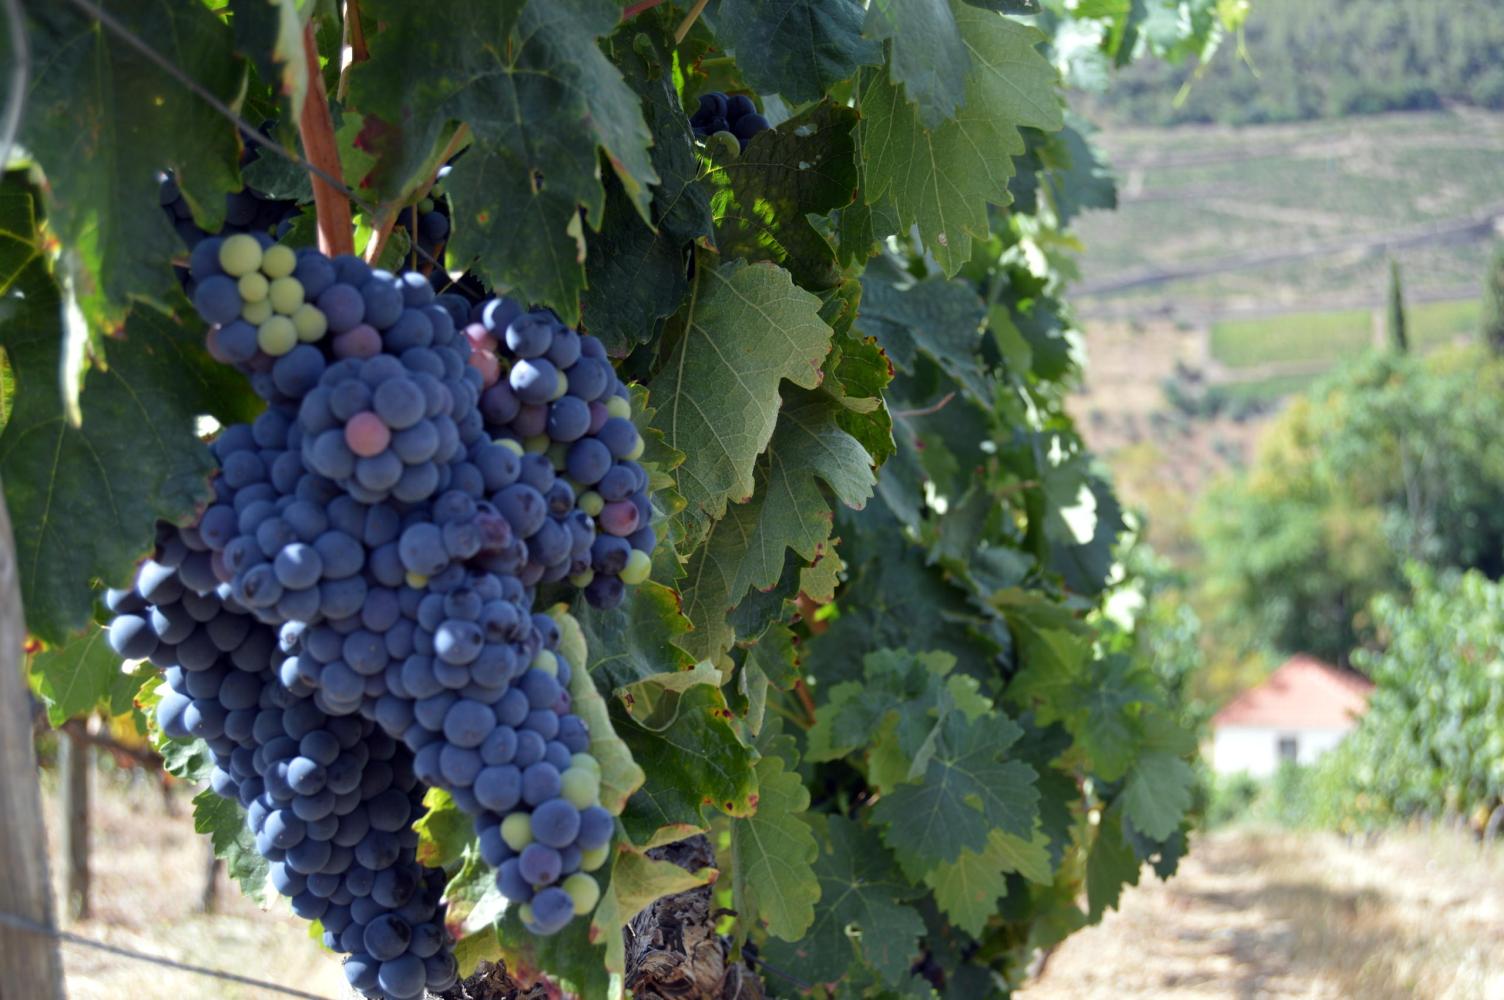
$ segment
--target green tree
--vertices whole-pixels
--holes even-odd
[[[1498,356],[1504,356],[1504,243],[1495,247],[1484,276],[1480,334],[1482,341],[1492,353]]]
[[[1504,461],[1487,430],[1504,418],[1504,364],[1475,348],[1420,358],[1390,354],[1371,356],[1334,375],[1294,402],[1269,429],[1253,466],[1213,487],[1198,508],[1197,533],[1206,564],[1202,593],[1219,611],[1219,623],[1233,642],[1285,652],[1308,651],[1345,664],[1363,633],[1365,607],[1375,595],[1403,586],[1402,566],[1407,559],[1437,567],[1476,568],[1494,578],[1504,571],[1504,511],[1496,501],[1504,487]]]
[[[1389,280],[1386,317],[1386,333],[1392,350],[1400,354],[1406,354],[1409,349],[1405,303],[1398,261],[1391,258],[1389,269]]]

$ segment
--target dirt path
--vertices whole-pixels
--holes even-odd
[[[1102,998],[1322,998],[1490,1000],[1504,996],[1504,849],[1481,850],[1468,835],[1441,832],[1395,835],[1367,847],[1324,834],[1227,832],[1201,837],[1179,875],[1169,883],[1151,881],[1126,895],[1123,909],[1066,942],[1052,958],[1039,982],[1019,995],[1024,1000]]]

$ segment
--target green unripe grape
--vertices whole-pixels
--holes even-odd
[[[434,202],[431,197],[427,197],[419,201],[417,207],[419,212],[426,214],[434,211]]]
[[[304,289],[300,282],[294,277],[280,277],[270,284],[269,299],[275,311],[282,314],[291,314],[304,304]]]
[[[600,888],[595,879],[589,875],[577,872],[564,880],[561,887],[573,898],[575,914],[584,914],[592,912],[600,900]]]
[[[740,141],[735,134],[729,131],[723,130],[711,135],[707,141],[707,150],[716,161],[733,161],[739,158],[741,147]]]
[[[522,444],[516,440],[511,438],[499,438],[494,441],[494,443],[511,450],[519,456],[525,454],[525,450]]]
[[[263,299],[258,301],[248,302],[242,307],[242,318],[253,325],[258,326],[268,320],[273,314],[272,306],[269,301]]]
[[[305,303],[295,309],[290,317],[301,341],[306,342],[315,342],[322,338],[327,330],[327,319],[322,311],[310,303]]]
[[[408,586],[415,590],[421,590],[425,588],[429,582],[429,578],[425,575],[409,571],[405,575],[405,581]]]
[[[581,858],[581,870],[586,872],[595,871],[602,867],[609,857],[610,845],[608,844],[596,849],[582,851]]]
[[[506,817],[501,824],[500,832],[503,840],[513,851],[519,852],[532,843],[533,839],[530,814],[523,812],[514,812]]]
[[[636,460],[641,458],[645,449],[645,441],[639,433],[632,448],[628,453],[626,457],[630,460]]]
[[[563,397],[568,391],[568,380],[567,375],[562,371],[557,372],[557,386],[550,400],[557,400]]]
[[[524,441],[523,446],[525,453],[542,454],[546,452],[551,444],[551,440],[546,433],[528,438]]]
[[[601,512],[605,503],[603,498],[597,491],[591,490],[578,495],[577,500],[577,506],[590,517],[597,517]]]
[[[569,444],[564,442],[554,442],[549,448],[547,452],[548,457],[552,465],[557,469],[564,468],[567,461],[567,455]],[[579,490],[573,490],[577,494]]]
[[[558,659],[552,651],[545,649],[540,649],[530,664],[531,669],[538,670],[551,676],[557,676],[558,670]]]
[[[593,569],[587,569],[579,573],[568,577],[570,584],[578,588],[583,588],[589,585],[593,581],[594,575]]]
[[[263,255],[261,247],[255,238],[248,234],[236,234],[225,239],[219,250],[219,264],[226,274],[237,278],[252,273],[260,267]]]
[[[637,549],[633,549],[619,575],[623,583],[630,585],[640,584],[649,578],[651,570],[651,560],[647,553]]]
[[[258,272],[253,272],[239,277],[238,286],[240,296],[244,302],[258,302],[268,298],[269,284],[266,278]]]
[[[598,759],[587,753],[576,753],[571,756],[570,770],[583,769],[593,771],[598,777],[600,774],[600,765]]]
[[[631,407],[629,401],[614,395],[608,398],[605,405],[609,416],[629,419],[631,415]]]
[[[518,908],[518,913],[519,919],[525,926],[533,924],[534,920],[534,914],[530,903],[521,903]]]
[[[580,768],[570,767],[561,777],[562,796],[572,805],[581,810],[597,803],[599,798],[600,775],[588,768]]]
[[[257,332],[257,344],[263,352],[274,357],[286,354],[294,348],[299,342],[297,331],[291,320],[284,316],[273,316],[260,325]]]
[[[270,279],[282,278],[292,274],[296,266],[296,253],[290,248],[283,245],[275,245],[264,250],[260,266],[262,272]]]

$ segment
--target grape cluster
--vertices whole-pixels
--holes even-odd
[[[728,95],[722,92],[709,92],[700,96],[698,109],[689,121],[696,136],[705,138],[720,132],[731,132],[737,139],[743,151],[755,135],[770,128],[768,120],[757,111],[752,99],[744,95]]]
[[[512,301],[436,293],[429,277],[373,269],[358,258],[287,249],[260,232],[201,239],[191,256],[192,301],[210,326],[209,354],[244,373],[268,406],[252,423],[224,428],[211,446],[219,468],[212,502],[193,526],[165,532],[155,557],[142,566],[136,591],[114,603],[111,641],[123,656],[149,658],[169,672],[158,721],[169,735],[205,738],[216,754],[215,789],[244,803],[251,828],[298,912],[325,920],[326,942],[353,955],[345,967],[353,983],[370,994],[402,999],[444,978],[446,948],[431,947],[424,902],[356,880],[346,896],[323,876],[358,868],[417,887],[441,876],[379,874],[410,861],[411,829],[426,786],[444,788],[473,819],[483,856],[530,931],[549,935],[595,907],[600,889],[591,875],[607,858],[615,821],[600,802],[601,772],[568,692],[574,668],[560,653],[558,623],[534,610],[540,586],[566,581],[599,608],[620,603],[626,586],[648,577],[655,540],[642,440],[632,423],[629,396],[598,341]],[[195,681],[220,650],[247,663]],[[340,818],[354,810],[370,824],[352,844]],[[281,713],[280,732],[256,714]]]
[[[209,783],[218,795],[241,803],[258,852],[270,860],[270,881],[302,918],[321,921],[325,946],[350,956],[345,967],[350,982],[370,995],[405,1000],[452,986],[458,971],[444,924],[442,871],[424,869],[416,860],[417,837],[410,824],[420,811],[424,789],[414,775],[412,751],[370,722],[354,716],[332,716],[318,707],[307,684],[283,685],[273,670],[281,655],[275,629],[254,617],[235,598],[229,585],[201,575],[208,547],[197,530],[163,525],[153,557],[140,566],[132,589],[109,591],[106,600],[115,615],[108,638],[120,655],[146,659],[163,668],[166,689],[155,711],[161,730],[175,739],[203,739],[215,760]]]
[[[437,261],[449,236],[451,228],[448,203],[443,194],[443,184],[452,168],[447,164],[439,169],[436,183],[427,195],[411,208],[403,210],[399,217],[399,223],[407,233],[411,242],[419,249],[426,260]]]
[[[610,609],[621,603],[625,587],[647,579],[657,538],[653,528],[648,475],[640,463],[645,443],[632,423],[629,396],[597,339],[568,329],[547,311],[524,312],[518,303],[504,297],[476,307],[464,331],[484,386],[479,405],[486,432],[523,453],[521,483],[497,498],[497,506],[513,523],[526,526],[530,559],[519,574],[525,584],[568,579],[595,608]]]

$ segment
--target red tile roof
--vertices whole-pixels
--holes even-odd
[[[1215,715],[1211,723],[1215,729],[1225,726],[1251,726],[1287,729],[1334,729],[1350,727],[1366,709],[1372,683],[1361,677],[1305,655],[1297,655],[1278,668],[1261,684],[1242,693]]]

